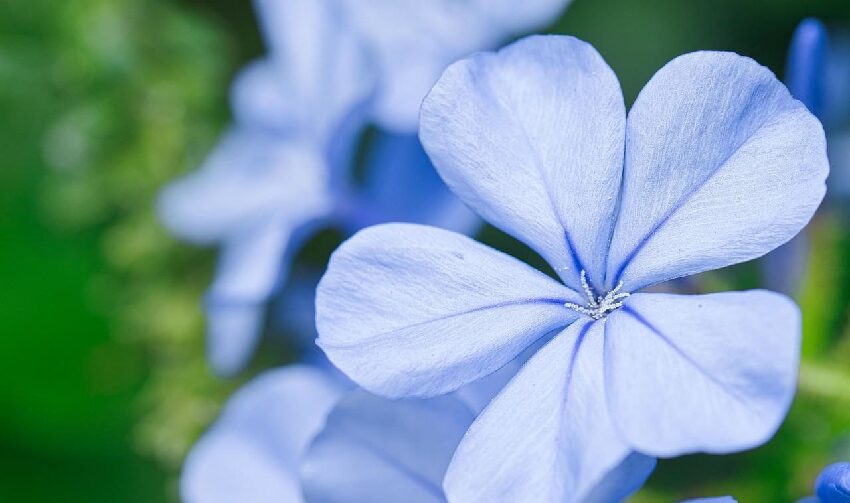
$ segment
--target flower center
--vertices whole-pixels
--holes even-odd
[[[580,277],[583,288],[588,300],[587,306],[583,306],[570,302],[563,304],[567,308],[588,316],[595,320],[603,318],[610,312],[615,310],[623,305],[623,299],[629,297],[631,293],[620,292],[624,283],[620,281],[615,288],[604,295],[596,296],[587,281],[586,275],[586,271],[582,270]]]

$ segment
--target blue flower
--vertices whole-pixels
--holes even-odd
[[[582,501],[606,475],[634,482],[651,469],[654,456],[668,457],[698,451],[725,453],[757,446],[770,438],[784,417],[793,395],[799,356],[800,314],[789,298],[763,290],[688,296],[641,292],[652,284],[756,258],[790,239],[808,222],[823,197],[828,168],[822,127],[768,70],[749,59],[731,53],[697,52],[674,59],[650,80],[627,115],[615,74],[591,46],[571,37],[528,37],[496,53],[482,53],[450,66],[423,102],[419,137],[442,177],[457,195],[489,222],[520,239],[544,257],[560,277],[561,283],[506,255],[456,233],[420,225],[384,224],[361,231],[335,251],[317,292],[317,343],[344,373],[371,392],[390,397],[429,397],[447,393],[493,372],[547,333],[559,332],[531,358],[473,424],[459,446],[443,483],[450,498],[459,501]]]
[[[722,496],[724,497],[703,498],[695,499],[691,499],[680,503],[737,503],[737,500],[729,496]]]
[[[850,41],[845,37],[837,37],[831,41],[826,27],[818,20],[810,18],[802,21],[795,30],[789,50],[786,68],[786,82],[792,95],[804,103],[824,124],[828,135],[829,155],[833,168],[828,184],[827,201],[846,207],[850,186],[850,135],[845,129],[850,118]],[[762,264],[764,283],[766,287],[790,294],[797,292],[807,266],[809,244],[805,232],[765,257]]]
[[[328,413],[339,398],[351,386],[326,373],[305,365],[294,365],[280,369],[266,372],[249,383],[230,399],[216,423],[206,432],[189,453],[183,467],[180,483],[181,499],[189,503],[226,503],[241,501],[256,503],[269,502],[302,502],[298,470],[300,460],[315,435],[322,427]]]
[[[813,501],[819,503],[850,503],[850,462],[839,462],[828,466],[823,470],[816,480],[814,489],[816,497]]]

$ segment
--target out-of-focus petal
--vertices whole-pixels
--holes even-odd
[[[377,65],[379,74],[378,95],[374,104],[376,121],[384,128],[400,133],[410,133],[416,130],[420,103],[442,71],[451,63],[475,50],[491,48],[501,35],[485,23],[484,15],[470,2],[450,0],[350,0],[346,2],[349,17],[366,44]]]
[[[846,503],[850,502],[850,462],[839,462],[828,466],[823,470],[817,479],[815,485],[815,492],[821,503]]]
[[[694,296],[659,294],[636,294],[629,298],[623,307],[608,315],[605,334],[606,382],[613,420],[628,443],[638,452],[665,457],[695,452],[726,453],[754,447],[768,440],[784,418],[795,391],[801,331],[799,310],[786,296],[770,292],[758,290]]]
[[[827,56],[828,52],[828,35],[825,27],[818,19],[808,18],[801,22],[794,32],[789,50],[785,79],[787,86],[793,97],[801,101],[816,116],[820,118],[823,114]]]
[[[345,388],[343,384],[320,371],[303,365],[295,365],[265,373],[249,383],[232,397],[215,424],[192,449],[184,463],[180,484],[181,498],[189,503],[229,503],[235,501],[268,502],[302,502],[301,493],[296,474],[297,464],[308,444],[321,427],[328,412]]]
[[[823,130],[819,122],[767,69],[747,58],[730,53],[699,52],[678,57],[657,72],[640,94],[629,114],[621,209],[608,256],[607,288],[623,280],[627,292],[655,283],[718,268],[759,257],[792,238],[808,222],[823,198],[828,167]]]
[[[580,302],[578,294],[515,259],[453,232],[412,224],[383,224],[362,231],[344,243],[333,255],[317,291],[317,313],[318,343],[338,367],[357,383],[374,393],[390,397],[439,395],[451,391],[497,370],[542,336],[575,320],[578,314],[565,308],[564,302]]]
[[[429,94],[422,106],[420,135],[426,150],[449,187],[482,217],[531,246],[546,259],[570,287],[580,290],[580,270],[586,270],[591,284],[601,290],[605,258],[615,214],[621,177],[624,144],[625,110],[620,86],[612,71],[591,45],[571,37],[534,35],[494,53],[481,53],[450,66]]]
[[[601,323],[581,322],[571,326],[556,336],[534,355],[476,420],[461,443],[449,468],[444,484],[449,500],[471,502],[516,501],[564,503],[585,501],[587,497],[599,501],[619,501],[640,486],[655,466],[653,459],[633,453],[620,438],[608,414],[603,369],[603,327]],[[616,485],[605,482],[609,473],[622,483]]]
[[[361,390],[354,392],[342,400],[329,415],[325,427],[310,447],[301,468],[302,481],[306,497],[311,503],[380,502],[441,503],[446,502],[442,488],[443,476],[458,443],[475,417],[474,412],[453,394],[429,399],[387,400]]]
[[[283,140],[278,136],[244,128],[234,128],[226,134],[201,169],[173,182],[161,192],[158,202],[158,213],[165,226],[176,235],[191,242],[208,244],[222,240],[275,217],[292,226],[328,212],[330,204],[326,186],[328,174],[326,165],[319,152],[307,146]]]
[[[254,0],[262,31],[270,47],[269,61],[276,67],[272,73],[278,86],[298,104],[299,111],[294,119],[297,123],[299,135],[306,134],[324,143],[332,132],[337,129],[350,109],[369,97],[374,90],[375,72],[365,53],[359,37],[352,28],[339,0]]]

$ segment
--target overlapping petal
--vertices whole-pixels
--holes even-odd
[[[641,452],[658,456],[674,456],[692,452],[727,453],[757,446],[771,437],[785,416],[795,390],[800,341],[800,313],[787,297],[767,291],[749,291],[693,296],[661,294],[635,294],[621,308],[608,316],[605,347],[607,392],[613,419],[629,445]]]
[[[661,69],[643,89],[629,114],[620,213],[611,244],[607,267],[607,284],[609,288],[623,279],[626,291],[633,291],[647,285],[757,258],[790,239],[809,221],[824,195],[828,165],[822,126],[800,102],[795,100],[769,70],[746,58],[731,53],[699,52],[678,57]]]
[[[424,146],[447,185],[482,217],[528,244],[546,258],[571,288],[580,289],[579,274],[585,269],[592,284],[599,290],[603,280],[605,255],[611,233],[621,180],[625,127],[625,109],[619,83],[610,68],[592,46],[569,36],[528,37],[496,53],[481,53],[448,67],[422,105],[420,135]]]
[[[325,427],[312,444],[301,466],[302,483],[306,497],[312,503],[379,502],[445,503],[442,487],[443,476],[458,443],[475,417],[474,413],[463,401],[452,395],[422,400],[417,399],[393,401],[377,397],[361,390],[354,392],[341,401],[330,414]]]
[[[230,400],[216,423],[195,446],[186,459],[181,476],[180,487],[182,499],[190,503],[222,503],[236,501],[269,502],[302,502],[300,487],[296,473],[298,461],[309,443],[321,427],[325,417],[341,393],[345,392],[345,385],[308,366],[299,365],[267,372],[245,386]]]
[[[505,364],[540,337],[575,320],[578,314],[565,308],[563,303],[581,301],[576,293],[517,260],[456,233],[414,224],[384,224],[361,231],[342,245],[333,255],[317,292],[317,327],[320,335],[317,342],[337,366],[365,389],[386,396],[430,396],[445,393],[493,372]]]
[[[640,486],[654,466],[654,460],[645,457],[631,458],[631,450],[619,437],[609,416],[605,395],[603,364],[603,325],[586,321],[576,323],[557,335],[535,354],[475,421],[457,451],[445,479],[445,489],[450,501],[479,502],[504,501],[561,503],[587,501],[593,495],[593,501],[618,501]],[[631,471],[618,471],[620,485],[605,484],[597,488],[607,474],[625,462],[630,465]]]

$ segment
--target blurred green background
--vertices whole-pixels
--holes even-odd
[[[0,282],[0,500],[20,502],[147,502],[175,500],[175,477],[186,448],[215,415],[223,398],[239,383],[214,380],[203,362],[199,298],[212,270],[212,252],[175,244],[155,222],[150,202],[158,187],[174,175],[195,168],[228,119],[226,95],[232,73],[263,50],[249,0],[3,0],[0,9]],[[850,243],[845,216],[825,215],[813,227],[813,261],[801,299],[805,314],[806,359],[796,406],[776,439],[759,450],[730,457],[695,456],[663,463],[637,501],[670,501],[673,497],[735,493],[742,501],[782,502],[804,495],[823,463],[850,453],[850,346],[846,325],[850,268]],[[755,58],[781,75],[790,34],[801,18],[815,15],[834,25],[850,24],[850,3],[846,0],[576,0],[552,31],[574,34],[594,44],[620,76],[628,103],[654,71],[677,54],[700,49],[732,50]],[[713,281],[747,287],[750,275],[746,265]]]

